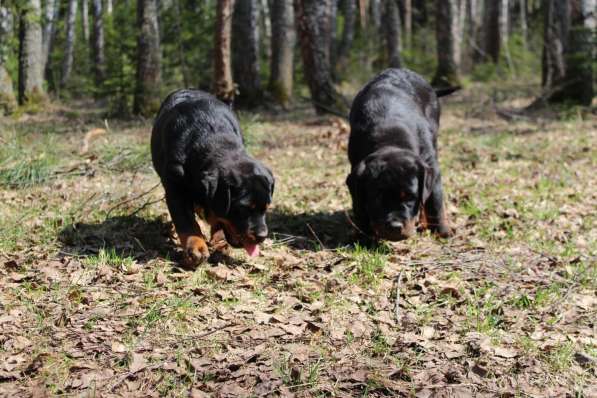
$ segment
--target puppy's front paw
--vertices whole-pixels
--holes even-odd
[[[455,232],[453,228],[452,228],[447,224],[441,224],[432,232],[434,232],[442,238],[449,238],[453,236]]]
[[[209,257],[209,250],[204,238],[199,236],[192,235],[190,236],[186,236],[181,238],[183,246],[184,252],[183,259],[183,263],[187,266],[196,266],[200,264],[204,261]]]

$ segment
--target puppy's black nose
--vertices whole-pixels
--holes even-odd
[[[268,231],[267,227],[264,227],[249,233],[249,237],[253,239],[256,243],[260,243],[264,241],[267,237],[268,235]]]
[[[390,228],[397,230],[401,230],[403,227],[404,226],[402,222],[395,220],[394,220],[390,222],[389,223]]]

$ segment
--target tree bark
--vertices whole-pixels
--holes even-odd
[[[547,93],[547,101],[552,102],[566,102],[587,105],[591,105],[594,95],[594,83],[593,64],[595,57],[595,49],[593,39],[596,24],[595,15],[596,0],[548,0],[545,9],[543,68],[543,84]]]
[[[344,23],[340,45],[338,46],[336,67],[339,72],[341,72],[345,70],[347,66],[351,49],[353,44],[357,12],[357,5],[356,0],[344,0],[342,10],[344,18]]]
[[[86,43],[89,43],[90,38],[89,27],[89,5],[88,0],[81,0],[81,19],[83,34]]]
[[[344,115],[349,111],[346,101],[336,90],[332,81],[330,58],[331,21],[329,21],[330,9],[332,0],[295,0],[295,9],[305,76],[311,93],[311,100],[317,113],[338,113]]]
[[[492,62],[497,63],[499,62],[502,41],[501,34],[501,18],[502,0],[489,0],[485,2],[483,22],[484,24],[483,47],[482,47],[485,59],[491,59]]]
[[[104,41],[104,30],[103,15],[102,0],[92,0],[93,27],[92,48],[92,56],[95,81],[97,86],[101,85],[105,79],[105,64]]]
[[[233,102],[235,95],[235,86],[233,81],[231,63],[231,22],[234,5],[235,0],[219,0],[217,3],[215,37],[214,72],[214,94],[221,100],[230,104]]]
[[[458,26],[459,4],[458,0],[436,0],[436,26],[437,48],[438,66],[432,84],[437,87],[450,87],[460,85],[458,56],[459,52],[457,50],[459,46],[458,39]]]
[[[409,49],[412,45],[412,0],[404,0],[404,34],[406,46]]]
[[[105,5],[106,3],[106,15],[111,16],[113,12],[113,1],[111,0],[106,0]]]
[[[262,96],[260,76],[259,37],[259,0],[240,0],[235,3],[232,21],[232,38],[233,78],[238,88],[238,92],[235,103],[241,106],[249,107],[253,107],[257,106]]]
[[[133,111],[135,114],[148,117],[153,115],[158,111],[161,100],[160,92],[161,78],[160,68],[161,66],[161,58],[158,19],[158,9],[157,0],[137,0],[137,20],[139,32],[138,43],[136,85],[134,100]]]
[[[292,97],[293,85],[294,48],[296,40],[293,0],[277,0],[272,3],[271,16],[272,36],[276,39],[272,41],[272,52],[270,68],[270,75],[269,88],[275,100],[284,107],[287,107]]]
[[[12,113],[16,106],[16,100],[13,88],[13,83],[11,78],[7,71],[5,66],[9,51],[7,40],[8,36],[12,30],[12,16],[8,8],[0,5],[0,115]]]
[[[59,8],[59,1],[55,0],[46,0],[44,14],[45,12],[45,24],[43,30],[43,41],[42,45],[43,49],[44,69],[45,70],[48,62],[54,36],[55,30],[55,22],[58,16]]]
[[[19,56],[19,103],[22,104],[29,102],[42,102],[46,99],[46,95],[43,84],[44,84],[44,65],[42,41],[41,12],[41,5],[40,0],[28,0],[23,3],[20,15],[20,30],[19,37],[20,41]]]
[[[60,82],[61,86],[65,86],[70,78],[70,76],[72,69],[74,55],[75,33],[75,27],[77,11],[77,0],[69,0],[66,22],[66,32],[64,56],[63,60],[61,81]]]
[[[519,0],[519,6],[520,10],[519,11],[520,25],[523,48],[528,50],[528,21],[527,4],[527,0]]]
[[[401,67],[400,47],[400,37],[401,25],[399,9],[397,0],[383,0],[383,12],[382,16],[383,20],[382,22],[385,44],[387,65],[393,68],[397,68]]]

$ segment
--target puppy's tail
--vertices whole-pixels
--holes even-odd
[[[462,89],[462,87],[460,86],[452,86],[454,87],[434,88],[434,90],[438,98],[446,96],[451,94]]]

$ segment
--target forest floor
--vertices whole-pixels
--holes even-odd
[[[177,261],[180,255],[149,154],[150,121],[109,121],[109,131],[85,142],[86,133],[105,124],[91,103],[68,107],[53,105],[41,114],[0,121],[0,397],[47,396],[298,396],[410,396],[597,397],[597,232],[596,223],[597,117],[589,112],[506,120],[497,116],[488,90],[475,87],[446,99],[440,137],[440,156],[450,219],[457,232],[453,239],[439,240],[425,232],[407,241],[366,248],[352,245],[353,230],[348,218],[350,199],[344,183],[349,168],[346,156],[347,132],[335,118],[315,116],[306,106],[291,113],[241,115],[249,150],[273,169],[278,181],[269,219],[271,234],[258,258],[249,258],[239,249],[224,263],[203,264],[195,270],[181,269]],[[496,93],[499,106],[519,107],[530,101],[512,87]]]

